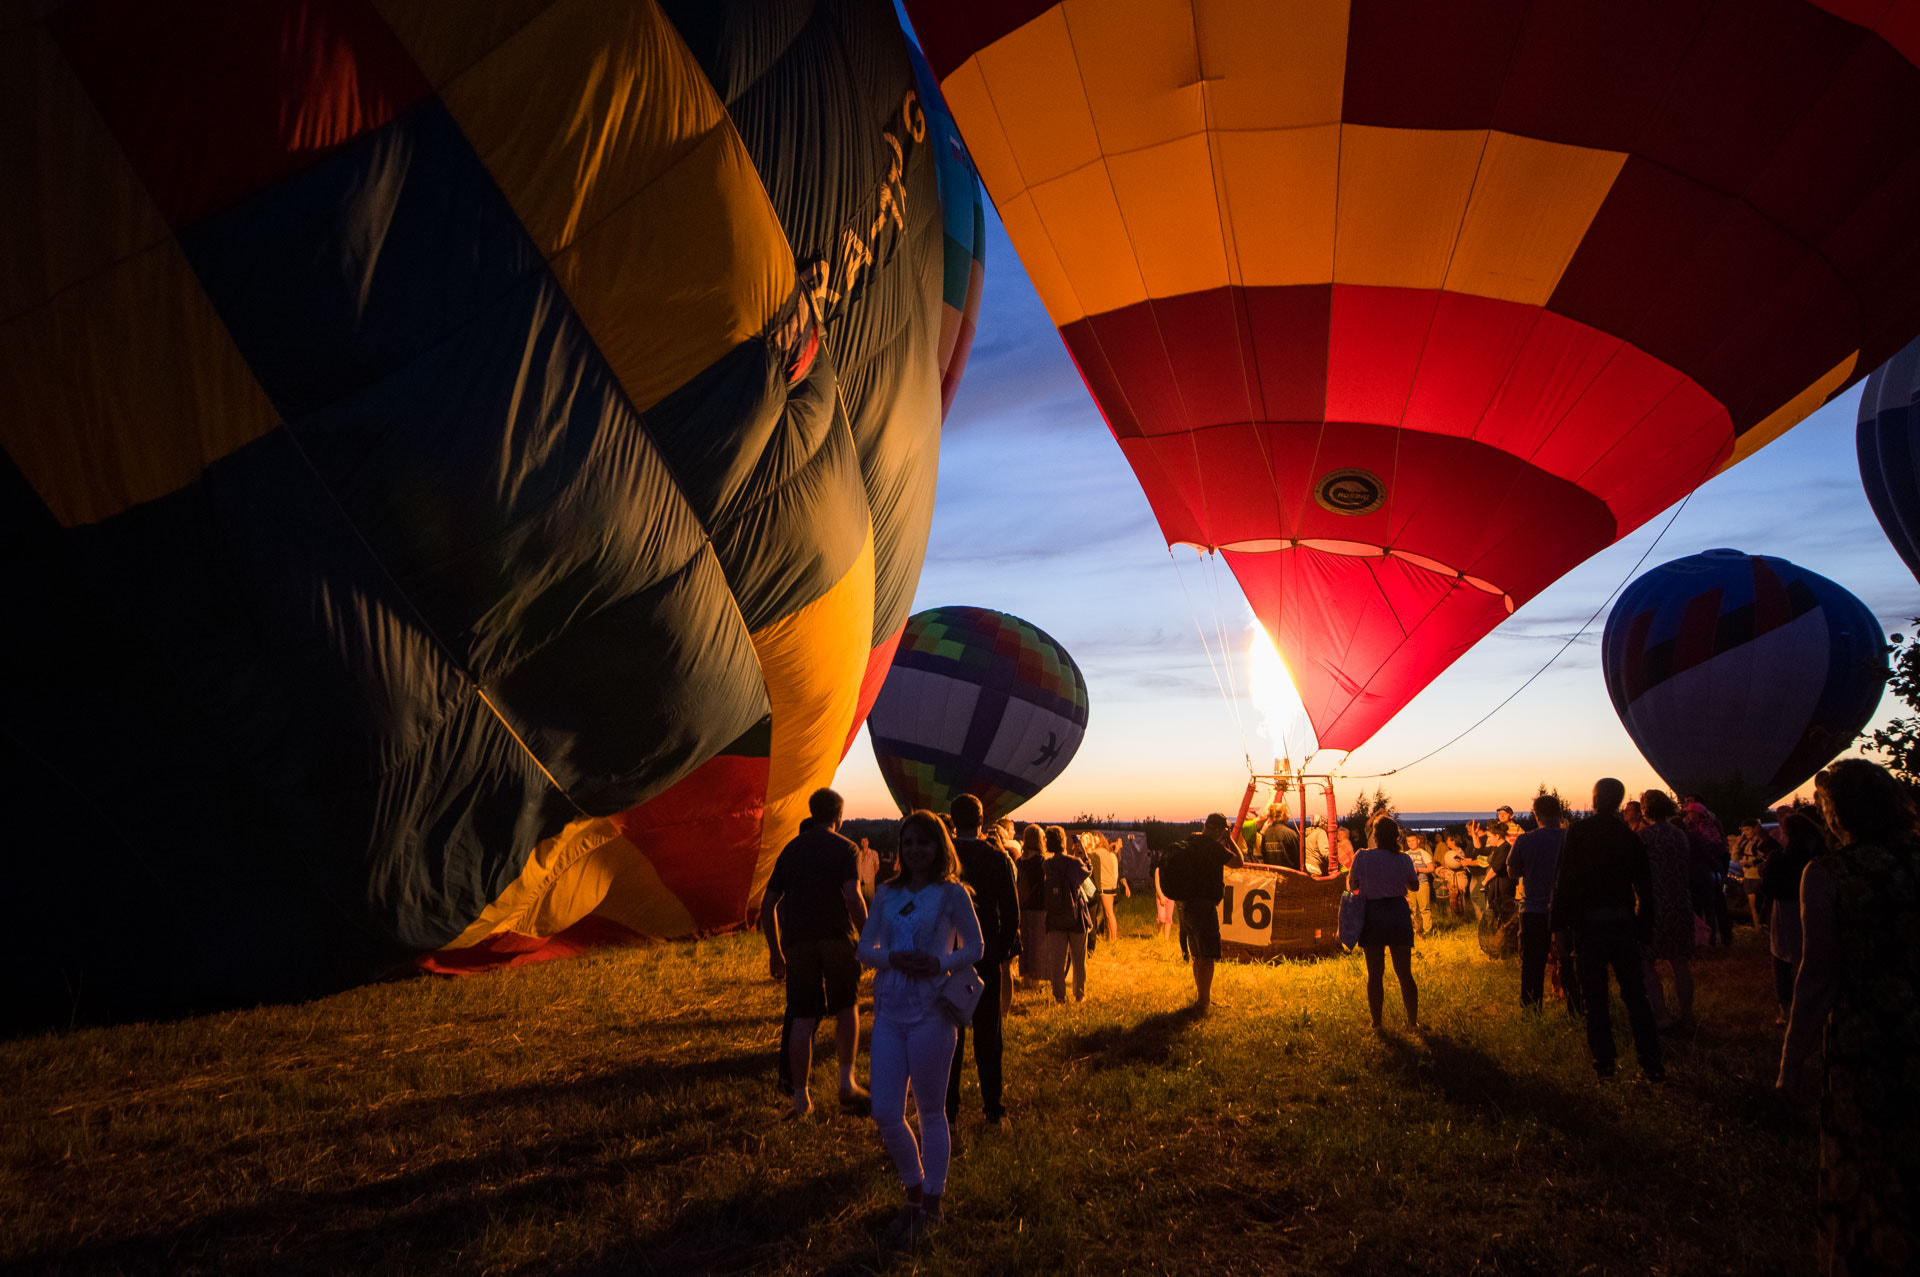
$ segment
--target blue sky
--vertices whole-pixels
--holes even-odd
[[[977,341],[945,429],[934,521],[914,609],[965,603],[1012,612],[1048,631],[1072,654],[1088,680],[1091,709],[1087,737],[1065,773],[1021,811],[1021,817],[1068,819],[1083,811],[1179,820],[1237,803],[1247,776],[1245,757],[1270,759],[1276,751],[1245,698],[1251,616],[1230,574],[1182,550],[1176,566],[1130,470],[1077,373],[997,219],[990,219],[986,283]],[[1746,462],[1699,489],[1640,569],[1720,545],[1787,558],[1845,585],[1875,610],[1888,630],[1903,630],[1920,609],[1920,589],[1883,537],[1859,485],[1853,441],[1857,386]],[[1603,615],[1523,694],[1473,733],[1429,760],[1382,781],[1352,782],[1340,794],[1382,783],[1404,811],[1469,810],[1525,801],[1542,780],[1570,796],[1604,773],[1619,776],[1632,790],[1660,783],[1617,721],[1598,669]],[[1486,713],[1539,669],[1624,580],[1668,521],[1668,512],[1583,564],[1521,609],[1436,681],[1342,766],[1347,775],[1387,771],[1430,751]],[[835,779],[855,817],[894,812],[863,730]],[[1233,659],[1223,671],[1218,638],[1203,647],[1200,627],[1225,631]]]

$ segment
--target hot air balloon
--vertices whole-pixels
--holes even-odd
[[[1385,0],[1018,0],[974,6],[907,0],[905,5],[1009,233],[1169,540],[1221,553],[1288,663],[1322,747],[1353,749],[1519,604],[1728,465],[1750,455],[1920,332],[1920,251],[1911,213],[1920,199],[1920,43],[1899,7],[1804,3],[1389,3]]]
[[[917,46],[910,46],[917,86],[926,108],[941,199],[944,246],[942,313],[939,346],[942,375],[942,412],[949,411],[973,343],[983,293],[986,222],[978,176],[931,72]]]
[[[1717,549],[1668,562],[1640,576],[1623,592],[1609,616],[1602,643],[1602,664],[1609,694],[1624,726],[1649,763],[1678,794],[1696,794],[1721,811],[1750,811],[1790,793],[1851,744],[1876,709],[1889,671],[1883,630],[1867,606],[1833,581],[1782,559]]]
[[[1916,397],[1920,397],[1920,340],[1905,347],[1868,379],[1859,405],[1856,434],[1857,456],[1862,482],[1870,504],[1885,534],[1910,571],[1920,580],[1920,450],[1916,450],[1914,432],[1920,421],[1914,411]]]
[[[988,823],[1011,813],[1065,771],[1084,735],[1088,714],[1087,689],[1080,669],[1054,638],[1020,618],[983,608],[950,605],[916,613],[909,620],[867,724],[875,756],[891,795],[904,813],[920,807],[944,813],[961,793],[980,798]]]
[[[362,979],[424,950],[503,955],[589,930],[673,936],[742,922],[813,787],[832,776],[911,605],[931,515],[940,418],[943,257],[936,151],[902,32],[886,3],[543,2],[481,13],[391,0],[194,0],[158,7],[99,0],[13,18],[0,45],[0,387],[0,513],[9,601],[5,865],[18,913],[8,1017],[134,1014],[299,995]]]

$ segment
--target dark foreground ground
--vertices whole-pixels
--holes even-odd
[[[844,1116],[782,1124],[772,1074],[778,1003],[757,938],[629,950],[477,978],[390,983],[304,1005],[0,1042],[0,1269],[44,1273],[353,1272],[389,1273],[1026,1272],[1772,1273],[1805,1271],[1811,1253],[1812,1134],[1771,1107],[1769,1088],[1778,1041],[1764,942],[1744,929],[1732,954],[1699,960],[1699,1031],[1671,1042],[1670,1081],[1657,1089],[1629,1079],[1597,1086],[1565,1015],[1523,1017],[1515,1007],[1516,966],[1485,960],[1465,929],[1424,945],[1416,959],[1427,1032],[1406,1034],[1391,996],[1386,1036],[1367,1029],[1358,959],[1222,970],[1213,1019],[1187,1018],[1187,970],[1135,919],[1133,936],[1095,955],[1086,1004],[1061,1008],[1028,993],[1009,1029],[1010,1127],[985,1128],[969,1088],[944,1229],[914,1250],[889,1249],[882,1235],[898,1194],[869,1121]]]

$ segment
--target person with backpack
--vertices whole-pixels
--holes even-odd
[[[1065,1003],[1067,971],[1071,965],[1075,1002],[1085,1001],[1087,935],[1092,923],[1086,888],[1091,887],[1091,876],[1086,866],[1068,851],[1066,832],[1061,826],[1045,826],[1046,858],[1043,865],[1045,926],[1049,961],[1048,969],[1056,1003]]]
[[[1244,867],[1244,855],[1228,840],[1229,820],[1223,813],[1210,813],[1201,832],[1186,839],[1169,850],[1161,871],[1162,888],[1181,905],[1185,923],[1183,934],[1191,959],[1196,989],[1195,1012],[1201,1015],[1209,1013],[1213,970],[1222,953],[1218,907],[1224,893],[1223,869]]]

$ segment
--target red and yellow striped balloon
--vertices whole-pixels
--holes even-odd
[[[1170,540],[1221,551],[1289,663],[1322,746],[1353,749],[1516,606],[1728,465],[1752,454],[1920,332],[1920,5],[1909,0],[1532,2],[1528,0],[1063,0],[907,1],[919,36],[1009,233]]]

